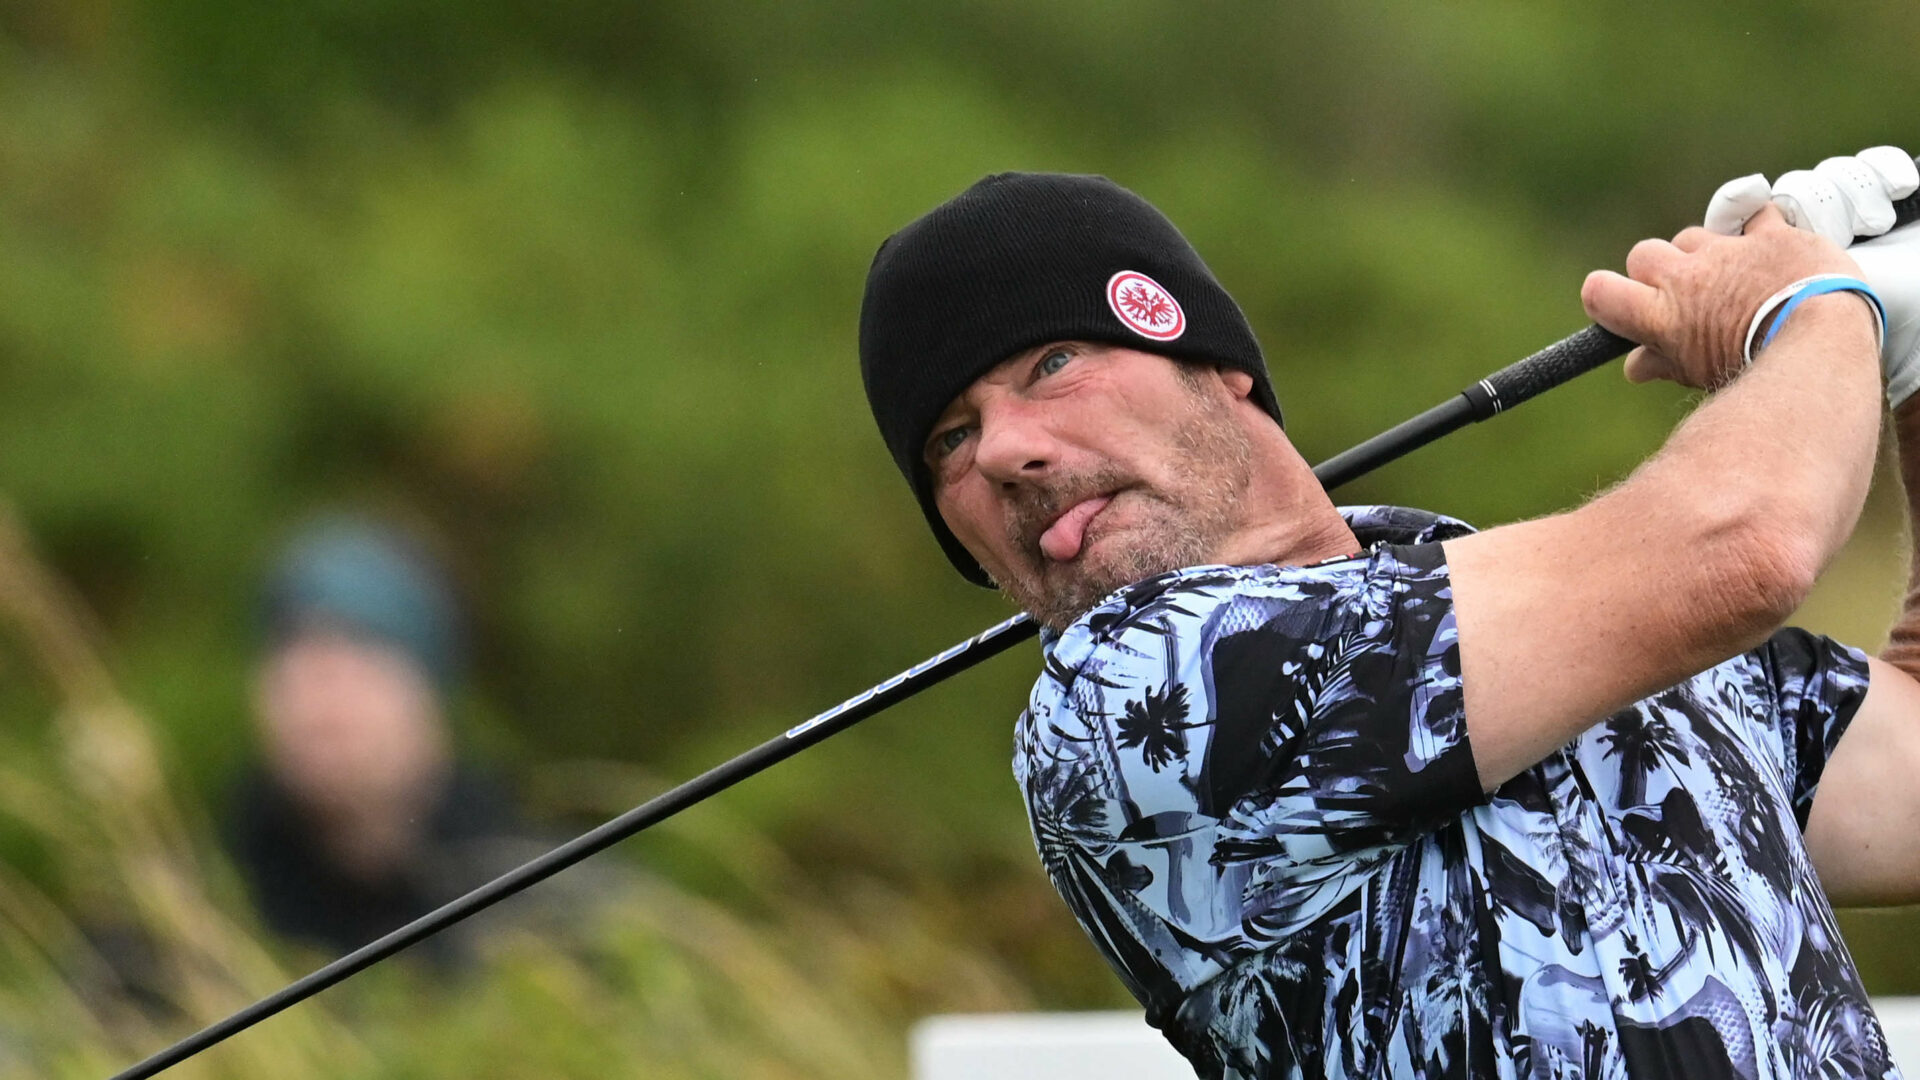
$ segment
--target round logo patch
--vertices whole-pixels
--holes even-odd
[[[1107,300],[1112,311],[1124,324],[1143,336],[1155,341],[1173,341],[1184,333],[1186,322],[1183,310],[1169,292],[1152,279],[1137,271],[1121,271],[1110,278],[1106,288]]]

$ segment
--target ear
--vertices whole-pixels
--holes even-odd
[[[1244,399],[1250,397],[1255,383],[1254,377],[1249,373],[1233,368],[1219,367],[1218,370],[1223,383],[1235,397]]]

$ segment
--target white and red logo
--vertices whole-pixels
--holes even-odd
[[[1106,288],[1107,301],[1115,316],[1140,335],[1155,341],[1171,341],[1180,337],[1186,328],[1185,312],[1171,294],[1151,278],[1137,271],[1121,271],[1110,278]]]

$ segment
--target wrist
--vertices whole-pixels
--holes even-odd
[[[1878,330],[1878,310],[1857,293],[1835,292],[1807,299],[1775,331],[1769,345],[1777,345],[1785,341],[1819,340],[1825,353],[1838,360],[1855,355],[1864,363],[1871,363],[1875,371],[1879,371]]]
[[[1886,320],[1884,305],[1869,285],[1855,277],[1839,274],[1820,274],[1799,280],[1778,291],[1760,305],[1749,325],[1743,349],[1743,357],[1749,365],[1757,353],[1765,348],[1794,321],[1813,322],[1812,312],[1822,313],[1818,321],[1829,324],[1836,320],[1832,313],[1843,310],[1843,305],[1867,314],[1870,319],[1876,357],[1885,338]]]

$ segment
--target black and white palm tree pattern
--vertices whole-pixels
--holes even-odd
[[[1611,717],[1488,796],[1480,790],[1467,741],[1454,619],[1442,540],[1470,531],[1458,521],[1391,507],[1345,510],[1367,552],[1309,567],[1196,567],[1124,588],[1063,632],[1043,636],[1045,666],[1017,728],[1014,764],[1044,867],[1080,922],[1155,1024],[1206,1078],[1722,1078],[1896,1077],[1881,1033],[1800,838],[1824,764],[1867,688],[1865,657],[1830,640],[1793,630]]]

